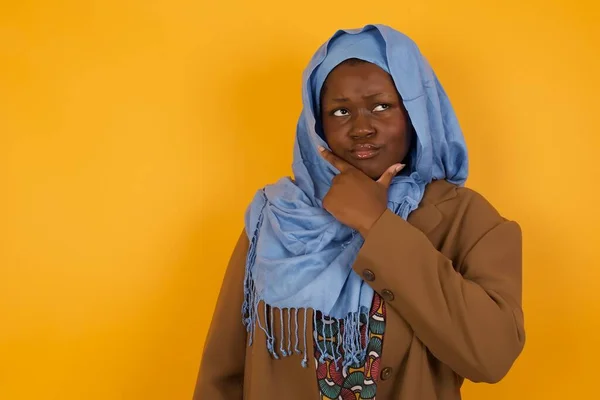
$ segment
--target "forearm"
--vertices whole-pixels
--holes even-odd
[[[375,279],[368,283],[385,298],[389,307],[404,318],[421,341],[425,344],[435,357],[449,366],[458,374],[473,381],[496,382],[505,375],[522,349],[524,342],[523,319],[520,304],[520,277],[521,269],[520,232],[516,224],[509,222],[502,223],[486,234],[471,250],[463,262],[466,272],[464,276],[456,271],[451,261],[438,251],[424,234],[392,213],[386,213],[370,233],[358,257],[355,269],[360,275],[366,268],[374,273]]]
[[[246,341],[246,331],[242,322],[243,282],[248,241],[243,233],[234,251],[225,275],[205,344],[200,369],[197,380],[193,400],[211,399],[220,400],[241,400],[243,396],[243,387]]]

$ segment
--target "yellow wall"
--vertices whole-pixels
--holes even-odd
[[[431,61],[455,105],[470,147],[472,174],[468,184],[488,197],[505,215],[521,222],[525,237],[525,300],[528,340],[525,352],[505,381],[497,385],[467,385],[465,399],[591,399],[598,380],[600,293],[600,268],[595,248],[600,242],[597,181],[600,140],[599,105],[600,78],[598,7],[593,1],[508,0],[492,2],[432,0],[391,2],[305,0],[301,2],[261,1],[212,2],[187,0],[3,1],[0,11],[0,400],[189,399],[224,267],[241,226],[245,205],[257,187],[289,172],[294,129],[300,106],[300,73],[317,46],[339,27],[354,27],[375,21],[390,24],[414,37]]]

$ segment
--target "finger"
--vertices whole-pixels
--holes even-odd
[[[405,166],[404,164],[394,164],[385,171],[382,175],[377,181],[378,183],[382,184],[385,188],[389,188],[393,179]]]
[[[332,153],[323,147],[319,145],[319,151],[321,155],[324,159],[328,161],[341,172],[344,172],[354,168],[353,166]]]

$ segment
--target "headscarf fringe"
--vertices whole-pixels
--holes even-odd
[[[256,248],[258,240],[258,234],[262,225],[264,217],[263,210],[267,203],[266,197],[265,202],[259,216],[248,250],[244,283],[244,300],[242,310],[242,319],[248,334],[248,345],[252,346],[255,335],[255,330],[257,326],[265,333],[267,350],[275,359],[292,356],[292,335],[294,342],[294,352],[303,356],[301,363],[303,367],[307,367],[308,359],[307,336],[307,316],[309,312],[309,308],[278,308],[280,319],[280,334],[279,349],[277,349],[277,336],[274,325],[275,307],[270,306],[257,294],[251,271],[256,257]],[[367,324],[369,319],[368,310],[364,308],[358,312],[349,313],[343,320],[339,320],[325,316],[318,310],[313,310],[314,320],[313,338],[317,349],[321,355],[319,363],[329,359],[334,361],[337,369],[338,360],[343,359],[343,368],[362,362],[366,355],[367,340],[362,340],[361,332],[362,318]],[[319,333],[317,327],[321,327],[321,338],[331,337],[333,323],[337,326],[337,346],[333,342],[328,346],[327,340],[319,340]],[[298,348],[300,337],[298,315],[299,310],[303,311],[303,343],[302,350]],[[264,319],[264,326],[258,314],[261,302]],[[294,319],[294,333],[291,332],[291,320]],[[284,328],[284,320],[287,320],[287,336]],[[283,347],[287,337],[287,350]],[[327,326],[329,330],[329,336],[326,331]]]

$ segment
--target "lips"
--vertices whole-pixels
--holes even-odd
[[[381,147],[373,144],[358,144],[353,146],[350,153],[355,158],[359,160],[364,160],[368,159],[373,158],[379,154]]]

